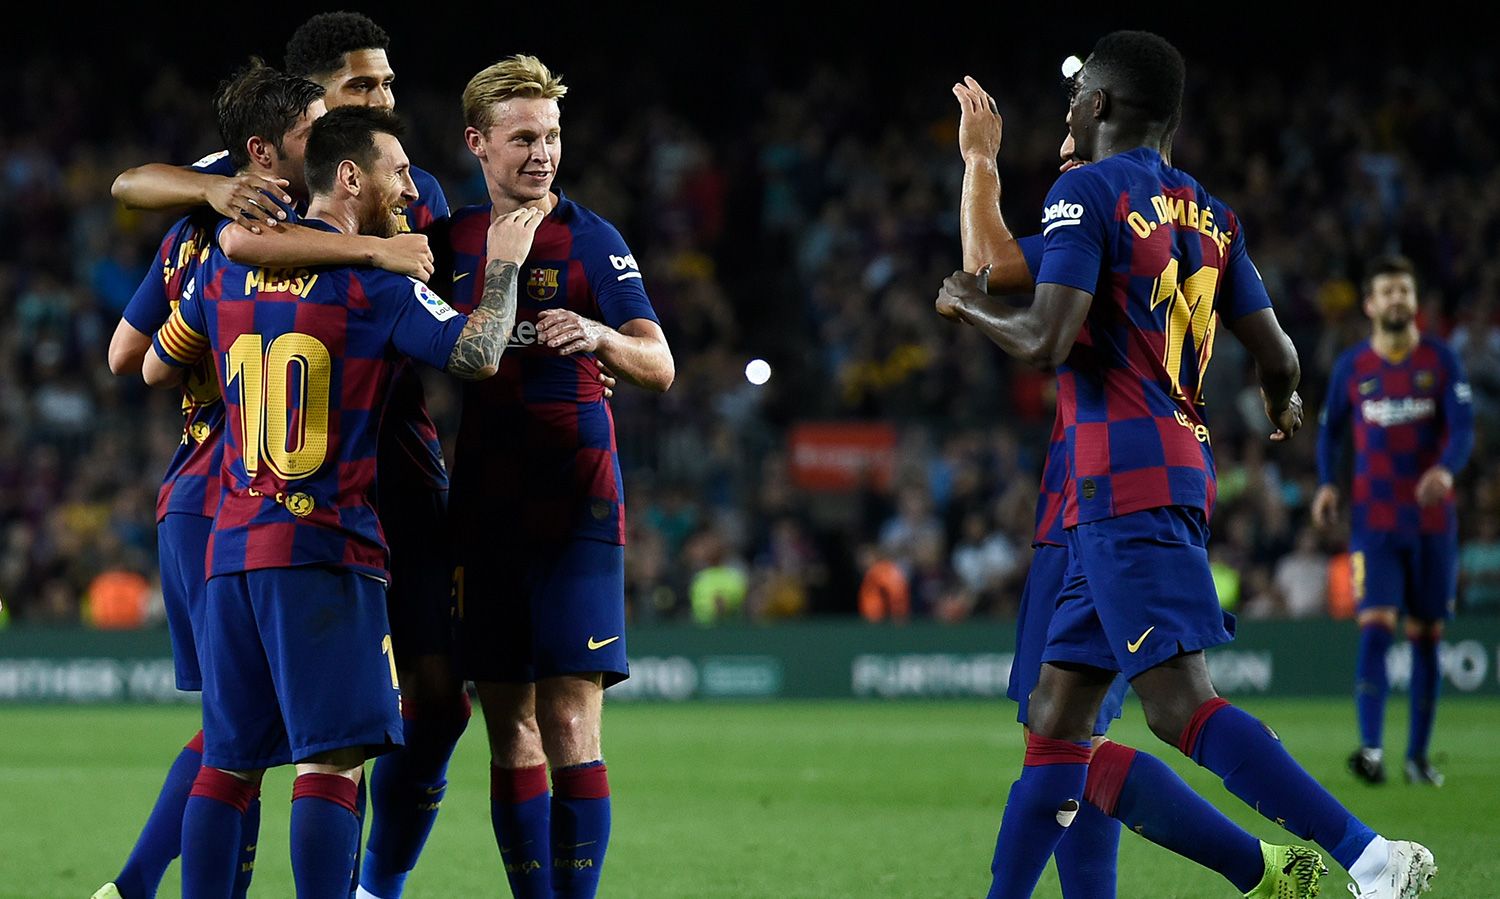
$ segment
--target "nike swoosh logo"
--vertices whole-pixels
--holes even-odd
[[[453,274],[452,281],[455,283],[472,273],[468,272],[461,272]]]
[[[560,844],[557,848],[564,849],[575,849],[593,845],[598,841],[588,841],[569,845],[567,844]]]
[[[523,842],[523,843],[508,847],[500,847],[501,854],[507,854],[517,849],[531,844],[532,840],[528,840]]]
[[[602,641],[597,641],[591,636],[586,643],[589,650],[598,650],[620,639],[618,635],[606,639]]]
[[[445,792],[446,785],[443,786],[426,788],[426,795],[434,795]]]
[[[1145,640],[1154,629],[1154,624],[1144,632],[1134,641],[1127,643],[1127,649],[1132,654],[1136,653]]]

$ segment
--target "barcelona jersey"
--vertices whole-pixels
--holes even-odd
[[[388,564],[386,542],[373,506],[378,428],[396,362],[404,355],[438,368],[445,365],[467,319],[418,281],[366,266],[272,269],[234,264],[215,248],[200,270],[198,297],[180,306],[157,335],[155,345],[161,358],[182,365],[210,352],[226,407],[226,447],[220,474],[221,494],[208,553],[209,577],[264,568],[330,565],[385,578]],[[307,227],[334,230],[322,222],[307,220]]]
[[[1211,358],[1219,314],[1237,318],[1270,306],[1270,299],[1248,255],[1241,225],[1232,210],[1208,194],[1191,176],[1168,165],[1155,149],[1139,148],[1063,173],[1049,193],[1042,221],[1044,251],[1035,282],[1059,284],[1088,292],[1093,297],[1087,317],[1064,364],[1058,368],[1059,410],[1072,476],[1064,492],[1064,520],[1067,527],[1157,507],[1184,506],[1211,513],[1216,487],[1210,434],[1202,413],[1201,377]]]
[[[221,438],[224,413],[217,381],[206,359],[190,367],[182,386],[183,429],[180,443],[169,464],[158,494],[156,510],[157,522],[174,512],[212,517],[218,501],[218,475],[223,447]],[[197,272],[208,252],[219,217],[210,210],[180,218],[164,236],[148,272],[122,314],[126,321],[140,333],[150,335],[165,323],[179,303],[191,299],[197,289]]]
[[[639,266],[617,230],[607,221],[563,196],[538,229],[522,270],[515,330],[495,378],[466,384],[457,446],[451,514],[460,534],[488,533],[497,514],[515,516],[527,537],[551,542],[577,536],[623,545],[625,532],[622,482],[612,417],[592,354],[561,355],[536,340],[537,320],[545,309],[567,309],[615,328],[633,319],[658,320],[643,287]],[[462,208],[452,217],[446,239],[435,240],[435,252],[451,251],[452,303],[462,312],[474,309],[482,295],[491,207],[487,204]]]
[[[1043,467],[1040,492],[1035,511],[1035,529],[1032,543],[1034,547],[1046,545],[1066,547],[1066,537],[1063,526],[1063,501],[1068,482],[1069,465],[1067,444],[1060,409],[1055,412],[1053,426]],[[1016,240],[1032,278],[1040,269],[1044,243],[1042,235],[1033,235]]]
[[[1423,473],[1437,464],[1456,474],[1467,462],[1473,446],[1473,417],[1470,390],[1455,353],[1441,340],[1425,335],[1402,359],[1390,360],[1376,352],[1368,339],[1340,355],[1333,367],[1322,414],[1318,445],[1319,483],[1333,484],[1345,429],[1352,420],[1354,439],[1354,468],[1351,510],[1353,534],[1387,533],[1405,535],[1457,533],[1456,507],[1452,495],[1424,508],[1416,502],[1416,486]]]
[[[425,395],[419,373],[411,363],[404,360],[399,362],[391,388],[381,440],[380,458],[388,476],[403,487],[415,486],[430,490],[445,490],[448,486],[448,477],[436,428],[425,405]],[[418,200],[407,207],[398,224],[402,233],[420,231],[448,218],[450,209],[438,180],[426,171],[414,166],[409,170],[419,195]],[[225,150],[198,160],[192,167],[205,173],[229,176],[235,174]]]

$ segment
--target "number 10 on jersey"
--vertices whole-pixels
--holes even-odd
[[[237,381],[240,386],[241,447],[246,474],[253,479],[265,463],[275,475],[287,480],[308,476],[322,466],[327,453],[331,367],[331,356],[325,345],[310,335],[293,332],[274,337],[267,347],[261,334],[244,333],[234,341],[226,357],[225,390]]]

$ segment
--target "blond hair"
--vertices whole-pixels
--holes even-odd
[[[486,67],[471,78],[464,90],[462,100],[465,124],[485,133],[493,123],[495,105],[513,98],[544,99],[558,100],[567,93],[567,86],[535,56],[516,54]]]

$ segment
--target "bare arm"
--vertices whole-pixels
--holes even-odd
[[[1003,123],[994,101],[972,77],[966,77],[964,83],[954,85],[953,92],[960,105],[959,147],[965,166],[960,211],[963,269],[976,273],[984,265],[990,265],[988,288],[1000,293],[1030,292],[1034,279],[1012,233],[1005,223],[1000,209],[1001,187],[996,159],[1000,148]]]
[[[936,302],[940,313],[972,325],[1008,354],[1034,367],[1044,370],[1054,368],[1066,359],[1087,316],[1093,294],[1052,282],[1037,285],[1033,302],[1027,307],[1014,307],[986,294],[982,287],[990,277],[986,266],[976,275],[960,271],[947,278]]]
[[[656,322],[642,318],[628,320],[617,330],[569,310],[549,309],[539,314],[537,328],[538,341],[566,356],[581,352],[592,353],[619,377],[637,386],[656,392],[666,392],[675,380],[675,363],[663,332]]]
[[[151,348],[151,336],[140,332],[123,318],[119,322],[110,342],[108,350],[108,362],[111,372],[116,375],[141,372],[143,359],[148,355]]]
[[[159,389],[170,389],[178,387],[185,379],[188,369],[184,367],[169,365],[153,350],[148,349],[144,354],[140,369],[143,379],[148,386]]]
[[[450,354],[445,370],[456,377],[466,380],[481,380],[495,375],[515,321],[517,295],[516,291],[519,266],[513,262],[494,260],[487,264],[483,291],[479,306],[471,312],[458,340]]]
[[[648,319],[632,319],[622,324],[618,330],[609,329],[594,354],[610,369],[634,385],[660,393],[667,391],[675,380],[675,363],[663,331],[657,323]]]
[[[1250,353],[1257,365],[1267,416],[1278,429],[1271,436],[1272,440],[1285,440],[1292,436],[1302,423],[1302,403],[1296,389],[1300,380],[1300,365],[1296,348],[1277,320],[1273,309],[1266,308],[1224,323]]]
[[[430,279],[433,269],[433,257],[426,235],[403,234],[388,238],[337,233],[295,224],[254,233],[243,228],[225,228],[220,232],[219,243],[221,250],[233,261],[241,264],[282,267],[322,265],[370,265],[424,281]]]
[[[289,205],[293,201],[286,191],[287,181],[265,175],[249,173],[232,176],[222,176],[164,163],[150,163],[124,171],[116,178],[111,189],[112,196],[128,208],[150,210],[185,210],[192,207],[208,205],[233,222],[244,224],[253,230],[264,224],[274,229],[286,215],[271,201],[276,198]]]
[[[529,253],[535,233],[546,213],[539,209],[523,207],[510,213],[495,218],[488,229],[486,249],[488,258],[480,303],[469,315],[458,340],[450,354],[445,370],[463,380],[481,380],[495,375],[515,322],[519,268]]]

